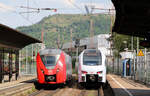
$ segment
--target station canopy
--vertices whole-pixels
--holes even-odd
[[[20,49],[30,44],[35,43],[41,43],[41,41],[34,38],[18,31],[14,29],[8,27],[4,25],[0,24],[0,47],[12,48],[19,49]]]
[[[142,37],[150,38],[150,0],[112,0],[113,3],[115,7],[116,11],[116,17],[114,26],[112,31],[115,32],[122,34],[131,35],[135,36]]]

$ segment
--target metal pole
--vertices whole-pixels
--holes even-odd
[[[20,50],[19,53],[20,53],[19,56],[19,77],[21,74],[21,67],[22,55],[22,50]]]
[[[28,13],[29,11],[29,0],[27,0],[27,8],[28,6],[27,11]],[[27,15],[27,19],[29,20],[29,12]]]
[[[132,61],[133,63],[132,64],[133,64],[133,73],[131,72],[131,79],[133,77],[133,74],[134,74],[134,68],[135,66],[134,66],[134,62],[135,60],[134,60],[134,56],[133,55],[134,55],[134,49],[133,49],[133,40],[134,40],[133,35],[131,36],[131,51],[133,53],[133,55],[132,55]],[[132,66],[132,65],[131,65]],[[132,67],[131,68],[132,68]],[[132,70],[132,69],[131,70]]]
[[[144,57],[145,57],[144,70],[144,75],[145,79],[144,77],[145,81],[146,84],[147,80],[147,58],[146,53],[147,55],[146,49],[145,47],[144,52],[145,50],[144,54],[145,53]]]
[[[78,63],[79,65],[78,58],[78,46],[76,49],[76,62],[75,66],[77,67],[75,67],[77,72],[78,68]]]
[[[70,56],[72,56],[72,27],[70,30]]]
[[[28,61],[27,56],[28,58],[27,53],[28,55],[28,50],[26,46],[26,73],[27,75],[27,71],[28,67],[27,69],[28,65],[27,67]],[[28,13],[29,11],[29,0],[27,0],[27,8],[28,6],[27,11]],[[29,12],[27,15],[27,19],[29,20]]]
[[[137,54],[138,54],[139,50],[139,37],[137,37],[137,52],[136,56],[137,58],[136,62],[137,61],[135,65],[135,74],[136,72],[135,77],[137,81],[138,78],[138,71],[137,73],[138,67],[138,58]]]
[[[133,52],[133,42],[134,44],[133,39],[134,39],[132,35],[131,40],[131,49]]]
[[[27,67],[28,63],[28,50],[26,46],[26,75],[27,73],[28,65]]]
[[[34,66],[33,63],[33,43],[32,45],[32,57],[31,61],[32,63],[31,74],[33,74],[33,70]],[[30,65],[30,67],[31,67],[31,66]]]
[[[94,47],[93,40],[94,39],[94,32],[93,32],[93,21],[92,18],[90,18],[90,39],[92,39],[90,40],[90,46],[92,48]],[[91,17],[91,16],[90,16]]]
[[[134,62],[133,60],[134,64],[133,66],[134,70],[133,68],[134,73],[133,71],[134,75],[133,73],[134,77],[134,81],[135,79],[135,63],[136,51],[134,50],[133,58]]]
[[[117,64],[118,71],[117,69],[118,73],[117,71],[118,74],[118,76],[120,71],[118,70],[120,69],[119,66],[119,60],[120,62],[119,57],[119,51],[118,53],[118,57],[117,55],[118,59],[117,58],[118,66]]]
[[[144,78],[146,84],[147,82],[147,51],[146,53],[147,49],[145,47],[144,52],[145,50],[144,55],[144,61],[145,59],[144,68]],[[145,39],[146,41],[146,38]]]

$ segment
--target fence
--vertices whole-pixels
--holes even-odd
[[[26,62],[28,63],[21,61],[20,64],[20,75],[36,75],[36,63],[35,60],[32,64],[32,62]]]
[[[19,64],[19,68],[20,66],[19,71],[20,75],[36,75],[36,56],[38,51],[39,53],[39,49],[42,47],[37,44],[33,44],[33,45],[28,46],[24,48],[21,50],[20,49],[20,54],[19,58],[20,56],[19,61],[20,61]]]
[[[150,84],[150,52],[143,51],[144,55],[145,56],[137,56],[135,55],[132,60],[131,63],[132,61],[131,68],[131,76],[128,77],[128,78],[138,81],[142,82],[146,84]],[[123,65],[122,61],[124,61],[120,58],[116,58],[112,59],[112,57],[110,60],[110,57],[107,61],[107,67],[108,73],[113,73],[118,75],[122,75]],[[134,54],[136,54],[135,51]]]

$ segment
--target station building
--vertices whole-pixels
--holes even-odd
[[[79,43],[80,41],[79,49],[79,53],[83,51],[85,49],[95,48],[98,49],[100,48],[105,54],[105,55],[109,56],[112,55],[111,46],[111,42],[109,41],[110,35],[111,34],[100,34],[95,36],[94,36],[91,38],[87,37],[87,38],[80,39]],[[75,52],[76,52],[75,43],[75,41],[71,42],[69,42],[64,44],[63,46],[63,50],[68,53],[70,53],[70,51]]]
[[[4,75],[8,75],[9,79],[10,82],[11,80],[13,75],[15,75],[16,80],[17,80],[19,73],[19,50],[30,44],[35,43],[41,43],[41,41],[34,38],[18,31],[11,28],[7,26],[0,24],[0,34],[1,32],[0,39],[0,82],[1,84],[4,80]]]

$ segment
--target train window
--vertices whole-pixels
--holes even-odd
[[[58,58],[57,59],[58,55],[57,57],[55,56],[46,56],[42,55],[41,57],[43,62],[47,69],[48,68],[49,70],[49,67],[57,65],[56,64],[56,62]]]
[[[101,65],[102,64],[102,60],[101,53],[98,51],[94,51],[96,50],[92,51],[94,50],[90,51],[92,50],[88,51],[86,51],[83,55],[83,65],[87,65],[92,66]]]

